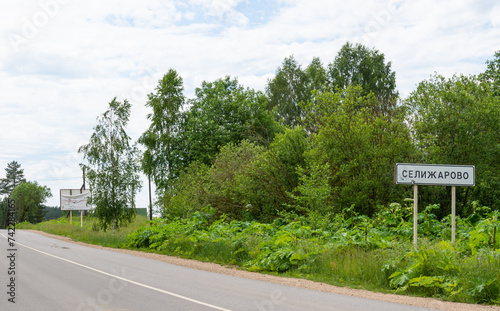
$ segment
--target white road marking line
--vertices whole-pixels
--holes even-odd
[[[60,257],[38,250],[20,243],[16,242],[16,245],[20,245],[24,247],[40,253],[63,261],[94,271],[102,274],[108,276],[136,285],[162,293],[185,300],[190,302],[208,307],[214,309],[222,311],[231,311],[231,310],[199,301],[188,297],[177,294],[164,290],[157,288],[141,283],[134,281],[118,276],[96,269],[73,261]],[[7,239],[6,236],[0,233],[3,237]]]

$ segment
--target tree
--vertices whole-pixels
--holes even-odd
[[[433,75],[431,79],[421,82],[415,91],[404,102],[410,113],[409,123],[417,146],[420,152],[420,161],[425,163],[444,164],[475,165],[476,171],[476,186],[472,188],[468,187],[460,187],[457,191],[457,211],[463,214],[467,203],[477,200],[482,204],[496,209],[500,209],[500,161],[500,107],[500,97],[495,96],[494,85],[475,76],[456,75],[449,79],[439,75]],[[427,203],[448,202],[450,195],[446,189],[436,187],[427,191],[427,196],[423,198]]]
[[[112,225],[114,235],[115,229],[132,221],[136,214],[134,198],[141,185],[138,174],[139,168],[138,149],[131,144],[131,139],[124,130],[129,120],[131,106],[126,99],[122,104],[114,98],[109,104],[108,110],[100,117],[88,144],[81,146],[78,151],[83,154],[89,164],[81,164],[87,174],[92,194],[89,204],[95,204],[94,213],[99,220],[98,226],[106,231]]]
[[[239,145],[232,143],[226,144],[217,155],[210,167],[199,162],[192,163],[176,182],[173,195],[166,214],[172,217],[181,216],[186,217],[197,211],[201,211],[208,206],[214,210],[216,216],[226,215],[228,219],[238,219],[270,221],[275,217],[278,211],[284,209],[290,198],[288,194],[293,190],[293,182],[291,177],[287,175],[286,169],[299,162],[296,158],[291,158],[298,154],[295,149],[302,150],[303,131],[299,130],[279,139],[279,150],[274,151],[244,139]],[[285,165],[281,159],[290,160]]]
[[[394,107],[397,96],[395,72],[391,71],[391,62],[385,63],[385,56],[374,49],[370,49],[360,44],[353,45],[348,42],[340,50],[333,63],[330,63],[328,67],[328,73],[331,85],[332,92],[336,92],[336,89],[344,89],[348,86],[360,85],[366,95],[372,92],[379,103],[380,108],[385,112],[389,111]]]
[[[305,70],[306,80],[307,100],[312,99],[314,91],[327,91],[328,85],[328,77],[327,72],[323,65],[321,61],[318,57],[315,57]]]
[[[500,97],[500,50],[496,52],[494,56],[495,56],[494,60],[489,60],[486,62],[487,66],[487,69],[481,76],[483,79],[492,85],[493,92],[496,96]]]
[[[299,103],[307,101],[308,97],[307,87],[307,78],[306,74],[292,55],[284,60],[281,66],[277,68],[276,75],[273,79],[268,81],[266,92],[269,98],[268,105],[268,110],[273,111],[281,123],[287,126],[292,127],[300,124],[302,113]],[[309,74],[313,74],[313,68]]]
[[[279,174],[281,174],[282,184],[287,185],[283,188],[290,193],[299,183],[299,175],[298,170],[306,168],[306,153],[311,149],[311,139],[302,127],[295,127],[291,129],[289,127],[282,133],[277,134],[270,146],[268,152],[270,160],[267,162],[271,162],[272,158],[279,168]]]
[[[56,206],[52,207],[46,206],[44,209],[45,214],[44,217],[44,221],[47,221],[53,219],[57,219],[61,217],[62,213],[62,212],[59,206]]]
[[[144,155],[143,166],[145,173],[152,176],[157,187],[162,188],[166,188],[169,180],[173,179],[178,175],[179,163],[178,154],[175,145],[178,139],[179,125],[181,118],[182,111],[181,110],[185,102],[183,91],[183,80],[174,69],[170,69],[159,82],[154,92],[148,95],[149,99],[145,106],[151,107],[153,111],[147,115],[147,119],[151,121],[150,127],[139,139],[139,143],[143,144],[147,149]]]
[[[264,94],[250,89],[244,89],[237,80],[227,77],[223,79],[219,79],[213,82],[203,82],[202,87],[196,89],[196,98],[190,102],[191,107],[184,115],[181,124],[179,152],[181,153],[180,157],[184,162],[183,168],[195,161],[210,165],[222,147],[230,143],[238,143],[244,139],[247,139],[261,143],[271,141],[277,129],[275,122],[266,109],[266,98]]]
[[[0,199],[0,229],[2,229],[6,228],[7,224],[7,219],[8,201],[8,197],[3,197],[5,198]]]
[[[138,142],[146,147],[141,163],[142,171],[148,176],[149,186],[152,178],[156,186],[157,193],[161,193],[171,187],[173,180],[178,177],[182,162],[178,155],[180,155],[178,145],[179,138],[178,134],[182,112],[181,110],[185,102],[183,91],[183,80],[174,69],[170,69],[159,82],[154,93],[149,94],[146,105],[154,110],[146,116],[151,122],[150,126],[147,131],[143,133]],[[149,188],[150,196],[150,219],[152,219],[151,187]]]
[[[42,186],[35,182],[24,182],[15,187],[11,194],[11,198],[15,200],[17,209],[16,218],[18,222],[27,221],[34,224],[43,221],[45,213],[42,203],[52,196],[50,189],[46,186]]]
[[[26,181],[24,177],[24,170],[20,168],[22,164],[20,164],[15,161],[11,161],[13,162],[8,163],[6,170],[6,178],[0,179],[0,194],[10,195],[10,194],[16,186]]]
[[[414,150],[407,127],[404,122],[404,116],[401,111],[396,115],[388,116],[378,111],[377,107],[379,103],[372,93],[366,95],[361,86],[353,86],[349,85],[342,91],[317,93],[316,98],[304,108],[309,111],[308,116],[317,122],[317,134],[313,134],[314,143],[311,151],[307,153],[307,160],[312,175],[317,174],[328,180],[331,190],[331,201],[337,210],[354,206],[359,213],[371,215],[377,211],[377,206],[400,199],[405,190],[401,187],[397,188],[393,182],[393,171],[394,163],[408,161],[412,156]],[[317,179],[311,178],[311,182],[317,183]],[[322,196],[321,201],[327,200]]]

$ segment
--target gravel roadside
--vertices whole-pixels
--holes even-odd
[[[500,311],[500,307],[447,302],[432,298],[424,298],[399,295],[378,293],[365,290],[353,289],[342,287],[306,280],[282,277],[241,270],[234,267],[223,266],[218,264],[210,263],[164,255],[131,250],[110,248],[74,241],[70,238],[51,234],[40,231],[32,230],[25,230],[63,241],[100,249],[104,249],[108,250],[142,257],[177,265],[195,269],[229,275],[239,277],[252,279],[275,283],[290,286],[305,288],[313,290],[357,297],[403,304],[448,311]]]

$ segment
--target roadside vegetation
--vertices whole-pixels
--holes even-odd
[[[52,234],[68,237],[76,241],[108,247],[119,248],[123,248],[128,235],[148,223],[149,220],[144,216],[137,215],[133,221],[128,226],[119,228],[114,235],[107,231],[98,230],[98,222],[96,218],[92,217],[83,217],[83,224],[81,227],[80,217],[73,217],[73,220],[71,224],[69,218],[63,217],[35,224],[24,222],[16,224],[16,229],[37,230]]]
[[[35,229],[69,236],[77,240],[109,246],[137,249],[237,266],[247,270],[311,279],[337,285],[483,304],[500,304],[500,263],[498,221],[500,204],[500,50],[486,63],[485,71],[477,75],[454,74],[451,78],[435,74],[423,81],[404,99],[396,89],[396,75],[382,53],[359,44],[346,43],[327,66],[317,57],[304,67],[292,56],[285,58],[263,92],[247,88],[230,76],[211,81],[204,81],[191,98],[185,97],[182,77],[173,69],[168,70],[146,101],[150,125],[138,140],[142,153],[125,132],[131,108],[127,101],[110,103],[88,144],[80,148],[96,207],[84,228],[69,225],[62,219],[34,225]],[[393,183],[395,163],[475,165],[475,186],[456,188],[457,237],[455,245],[451,245],[451,189],[443,186],[423,186],[419,188],[419,247],[412,246],[413,215],[411,209],[412,187]],[[159,218],[150,223],[141,218],[134,219],[135,194],[140,187],[137,176],[141,170],[155,186],[154,214]],[[23,185],[14,162],[0,188],[0,193],[10,193]],[[23,203],[19,219],[35,208]],[[118,230],[112,238],[105,232],[109,227]]]
[[[474,210],[468,218],[457,218],[457,236],[456,245],[451,245],[450,216],[439,221],[435,213],[441,207],[429,204],[419,215],[419,245],[415,248],[412,243],[413,216],[411,207],[393,203],[371,218],[356,213],[353,209],[347,209],[342,213],[325,217],[317,214],[311,214],[307,217],[289,213],[285,214],[268,224],[255,221],[228,221],[223,217],[216,219],[213,209],[208,208],[193,214],[190,218],[158,219],[150,223],[144,216],[138,216],[130,226],[121,228],[114,235],[95,230],[95,219],[85,218],[83,228],[75,221],[71,226],[66,218],[36,224],[20,223],[17,228],[38,230],[69,237],[75,240],[109,247],[135,249],[234,266],[246,270],[312,280],[339,286],[345,286],[383,292],[432,297],[458,302],[485,304],[500,304],[500,299],[500,250],[500,234],[497,223],[499,212],[474,204]]]

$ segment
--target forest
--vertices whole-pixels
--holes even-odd
[[[211,82],[204,82],[196,90],[194,99],[184,97],[183,80],[174,69],[169,70],[160,81],[146,104],[152,110],[148,117],[151,124],[138,141],[144,150],[141,160],[141,169],[156,185],[157,195],[156,205],[164,218],[187,218],[207,207],[215,209],[215,219],[223,215],[229,220],[255,220],[263,222],[274,221],[283,211],[303,216],[312,212],[327,216],[350,209],[361,215],[373,216],[390,203],[402,203],[411,196],[411,187],[394,184],[394,163],[416,163],[474,165],[476,170],[476,186],[457,188],[457,213],[464,218],[473,213],[473,203],[480,204],[495,210],[500,209],[500,68],[500,51],[485,66],[485,71],[478,75],[459,74],[446,78],[436,73],[420,83],[406,98],[400,98],[396,86],[396,74],[382,53],[359,44],[345,43],[332,62],[325,66],[319,58],[314,58],[309,65],[299,64],[293,56],[287,57],[277,69],[274,78],[269,80],[264,92],[246,88],[230,76]],[[439,220],[450,213],[450,187],[421,187],[419,198],[421,205],[440,204],[436,214]]]

